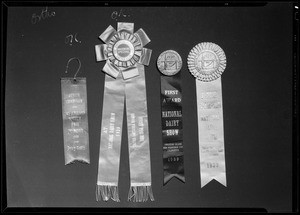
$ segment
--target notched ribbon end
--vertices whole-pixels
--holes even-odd
[[[224,186],[227,187],[226,178],[220,177],[213,177],[207,180],[203,180],[202,178],[201,183],[201,188],[202,188],[208,184],[210,182],[214,180],[214,181],[218,182]]]
[[[176,178],[182,182],[185,183],[185,176],[180,174],[169,174],[164,177],[164,181],[163,186],[165,186],[172,178]]]

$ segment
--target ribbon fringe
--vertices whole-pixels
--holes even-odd
[[[153,201],[154,201],[153,193],[152,191],[152,187],[150,186],[131,186],[129,190],[128,199],[128,201],[137,202],[146,202],[150,196],[150,200]]]
[[[96,200],[99,201],[101,200],[101,196],[103,201],[108,201],[110,199],[114,200],[112,201],[120,202],[119,197],[118,187],[116,186],[98,185],[97,184],[96,195]]]

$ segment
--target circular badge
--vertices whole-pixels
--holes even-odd
[[[171,50],[167,50],[160,54],[157,61],[157,66],[160,72],[164,74],[164,75],[171,76],[177,74],[180,70],[182,66],[182,60],[179,54],[175,51]]]
[[[220,77],[221,75],[224,71],[226,67],[226,57],[224,52],[221,47],[216,44],[208,42],[202,42],[204,43],[200,43],[193,48],[190,52],[188,56],[188,66],[189,70],[195,78],[199,79],[198,80],[207,82],[212,81]]]
[[[133,57],[134,53],[134,47],[132,43],[131,43],[127,40],[119,40],[118,43],[117,41],[113,47],[113,53],[116,59],[117,59],[124,62],[129,60]]]
[[[119,32],[112,37],[109,42],[107,48],[107,55],[109,60],[117,67],[122,70],[135,65],[139,60],[141,56],[142,52],[142,46],[139,38],[132,34],[124,30]]]

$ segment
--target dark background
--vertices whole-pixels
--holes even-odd
[[[8,7],[5,106],[7,197],[8,207],[187,207],[264,208],[270,211],[287,212],[292,210],[292,41],[292,4],[270,3],[262,7],[122,7],[124,13],[131,16],[112,19],[111,15],[115,11],[120,11],[121,7],[60,7],[48,6],[48,12],[55,12],[55,16],[43,20],[33,25],[31,19],[33,14],[40,14],[45,7]],[[134,22],[135,31],[142,27],[152,40],[146,47],[153,50],[150,64],[146,69],[146,80],[149,120],[153,192],[155,198],[155,202],[137,203],[126,202],[130,184],[126,118],[124,119],[119,180],[119,189],[121,202],[96,202],[95,195],[97,175],[104,82],[104,74],[101,70],[105,63],[95,61],[94,45],[102,43],[97,37],[110,25],[117,29],[117,21]],[[200,42],[214,42],[224,49],[227,59],[227,67],[222,76],[226,169],[227,173],[227,188],[214,180],[200,190],[200,186],[195,78],[188,71],[186,61],[189,51]],[[164,187],[163,180],[160,98],[160,74],[156,68],[156,61],[160,53],[169,49],[177,51],[183,59],[182,78],[183,108],[184,160],[186,184],[174,178]],[[90,165],[78,163],[65,166],[64,161],[60,77],[72,76],[77,68],[77,61],[72,61],[69,68],[70,74],[64,74],[67,61],[73,57],[80,57],[82,66],[78,76],[87,78],[88,113],[89,117]],[[75,43],[71,46],[65,43],[65,36],[76,33],[81,43]]]

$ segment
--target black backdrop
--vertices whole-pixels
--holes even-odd
[[[8,7],[6,71],[5,106],[7,193],[8,206],[43,207],[197,207],[265,208],[269,211],[291,211],[292,207],[292,40],[292,4],[270,3],[262,7],[62,7],[48,6],[47,11],[55,16],[45,18],[34,24],[33,15],[39,15],[45,7]],[[95,62],[94,45],[102,43],[97,37],[110,25],[116,28],[117,21],[134,22],[135,30],[143,28],[152,41],[146,47],[153,50],[150,64],[146,69],[146,81],[149,119],[152,179],[155,202],[135,203],[126,202],[129,188],[129,171],[127,133],[123,132],[122,140],[119,189],[121,202],[96,202],[95,197],[104,83],[104,74],[101,70],[105,62]],[[214,181],[200,189],[195,78],[187,70],[186,58],[190,50],[200,42],[214,42],[224,49],[227,59],[227,67],[222,77],[226,166],[227,174],[227,188]],[[163,176],[160,103],[160,75],[156,67],[156,60],[160,53],[168,49],[176,50],[183,59],[182,77],[183,107],[184,161],[186,180],[185,185],[174,178],[163,188]],[[69,68],[70,74],[64,74],[66,63],[72,57],[80,57],[82,66],[78,76],[87,78],[87,87],[91,165],[78,163],[65,166],[64,161],[60,77],[73,76],[78,64],[72,61]],[[72,45],[66,43],[66,36],[71,34],[76,35],[77,40],[81,42],[72,41]],[[121,8],[125,16],[115,17],[114,11],[120,12]],[[125,120],[123,131],[127,131]]]

